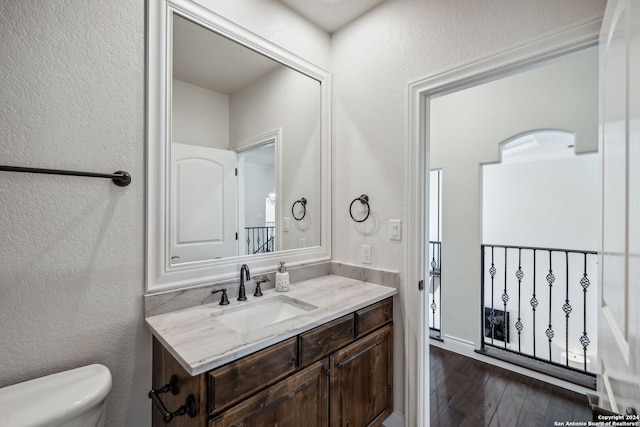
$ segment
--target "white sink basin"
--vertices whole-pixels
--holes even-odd
[[[240,333],[248,333],[307,313],[319,307],[285,295],[279,295],[274,297],[248,302],[240,303],[232,307],[220,309],[210,314],[226,326]]]

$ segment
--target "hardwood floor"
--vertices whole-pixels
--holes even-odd
[[[436,347],[430,346],[430,414],[432,427],[485,426],[516,426],[520,427],[547,426],[554,426],[554,421],[591,421],[591,411],[587,402],[586,396],[555,386]]]

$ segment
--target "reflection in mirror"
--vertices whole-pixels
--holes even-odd
[[[240,250],[242,255],[250,255],[260,253],[273,252],[280,243],[280,239],[275,240],[275,142],[268,143],[255,146],[239,153],[238,160],[239,168],[245,171],[239,184],[239,194],[241,198],[239,206],[245,205],[238,210],[245,214],[239,217],[241,224],[239,228],[240,232]]]
[[[173,13],[173,25],[171,106],[170,191],[170,235],[169,256],[171,265],[175,265],[299,248],[320,246],[320,174],[320,139],[321,95],[320,82]],[[298,221],[291,216],[292,205],[302,197],[307,199],[305,219]]]

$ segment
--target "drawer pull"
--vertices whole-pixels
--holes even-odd
[[[161,413],[165,424],[171,422],[174,417],[187,414],[192,418],[197,415],[197,409],[194,396],[191,393],[187,398],[185,404],[180,407],[174,412],[170,412],[160,398],[158,394],[166,393],[170,391],[175,395],[179,394],[178,378],[174,374],[171,378],[169,383],[158,389],[151,389],[148,395],[157,410]]]
[[[380,341],[377,341],[371,345],[352,356],[348,358],[342,362],[336,364],[336,367],[340,369],[344,366],[350,363],[354,360],[358,358],[372,349],[383,343],[383,340],[378,340]]]

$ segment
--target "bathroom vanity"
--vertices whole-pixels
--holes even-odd
[[[153,333],[153,389],[157,390],[173,382],[178,394],[170,390],[157,395],[168,411],[175,411],[190,400],[188,413],[173,418],[168,425],[184,427],[216,427],[241,425],[262,426],[378,426],[391,414],[393,407],[393,297],[396,289],[337,276],[325,276],[291,285],[291,292],[277,293],[272,289],[266,290],[263,296],[239,302],[234,299],[228,306],[209,304],[147,318],[147,323]],[[165,425],[162,413],[153,408],[153,426]],[[271,311],[279,313],[269,320]]]
[[[147,255],[145,309],[150,314],[152,305],[163,310],[145,318],[153,334],[153,425],[194,426],[352,426],[379,425],[392,411],[393,296],[397,289],[327,273],[292,284],[286,294],[266,289],[263,295],[239,301],[230,293],[230,305],[203,304],[212,298],[201,285],[214,282],[217,289],[237,280],[238,267],[246,263],[255,271],[272,272],[280,261],[301,268],[327,268],[331,260],[331,76],[327,70],[264,38],[193,0],[156,0],[148,3],[147,71]],[[242,167],[249,153],[264,149],[269,151],[269,173],[259,177],[248,174],[259,169]],[[259,241],[258,251],[250,243],[255,225],[273,230]],[[273,219],[259,224],[248,224],[265,211],[265,202],[273,206]],[[177,301],[194,301],[193,307],[166,312],[164,308],[177,306]],[[200,118],[198,133],[178,118]],[[266,191],[270,191],[248,200],[245,186]],[[208,99],[206,111],[191,104],[195,99]],[[251,212],[257,199],[260,211]]]

